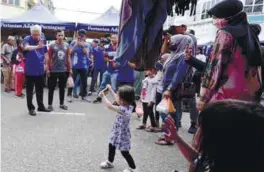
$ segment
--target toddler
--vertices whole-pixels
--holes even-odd
[[[147,77],[142,81],[142,87],[141,100],[143,107],[144,114],[143,115],[143,124],[138,127],[137,129],[145,129],[146,131],[153,132],[157,132],[157,128],[156,121],[155,121],[153,109],[155,104],[156,94],[156,93],[158,82],[157,78],[155,77],[157,72],[155,68],[150,69],[146,70],[146,73]],[[147,118],[150,117],[151,126],[147,128],[146,129]]]
[[[102,91],[98,94],[102,97],[105,104],[108,108],[109,109],[117,113],[116,119],[112,129],[111,134],[109,145],[109,147],[108,160],[104,162],[101,163],[101,168],[105,169],[112,168],[115,166],[113,164],[116,151],[116,148],[120,150],[122,155],[126,160],[129,166],[130,167],[122,172],[135,172],[136,167],[133,159],[129,151],[131,147],[131,141],[130,124],[130,120],[134,107],[132,106],[134,103],[135,99],[135,95],[134,88],[130,86],[126,85],[119,87],[117,94],[114,91],[111,86],[112,85],[108,85],[106,89]],[[107,98],[105,94],[109,91],[111,93],[115,100],[119,105],[120,106],[117,106],[113,105]]]

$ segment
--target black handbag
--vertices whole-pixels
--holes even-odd
[[[178,97],[182,99],[183,98],[191,98],[195,97],[196,91],[196,85],[193,81],[192,83],[192,78],[190,79],[188,79],[188,75],[190,72],[192,68],[189,66],[185,75],[182,83],[180,84],[179,85],[177,91],[178,89]]]

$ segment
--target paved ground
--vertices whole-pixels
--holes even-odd
[[[69,112],[85,113],[81,114],[70,115],[54,114],[39,114],[35,117],[29,116],[26,109],[26,100],[17,98],[11,94],[7,94],[2,92],[1,98],[2,102],[2,138],[2,172],[104,172],[99,167],[100,162],[105,160],[107,155],[108,138],[111,127],[115,117],[114,113],[108,111],[102,104],[96,105],[82,102],[77,100],[69,105]],[[134,158],[140,172],[170,172],[173,168],[183,172],[187,172],[187,164],[178,150],[176,146],[166,147],[157,146],[153,143],[159,135],[135,130],[136,126],[140,124],[140,120],[135,116],[131,120],[132,140],[132,148],[131,153]],[[128,166],[120,153],[117,153],[114,169],[107,171],[112,172],[120,172]],[[189,115],[185,114],[183,118],[183,127],[179,133],[190,142],[193,137],[186,132],[189,125]],[[54,106],[56,111],[60,112],[58,105],[58,92],[55,92]],[[45,91],[45,97],[44,102],[47,103],[47,91]]]

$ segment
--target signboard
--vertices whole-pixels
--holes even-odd
[[[264,23],[264,15],[262,14],[260,15],[249,15],[248,18],[248,22],[251,23]]]
[[[118,26],[102,26],[90,25],[78,23],[77,26],[77,30],[82,29],[84,29],[88,31],[96,32],[111,33],[118,33],[119,29],[118,31]]]
[[[60,24],[49,24],[33,23],[21,23],[9,22],[1,21],[1,28],[30,28],[31,26],[36,24],[40,25],[43,29],[52,30],[75,30],[75,26],[72,24],[66,24],[68,23],[62,24],[64,23]]]

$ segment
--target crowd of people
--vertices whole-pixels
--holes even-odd
[[[35,107],[32,102],[34,86],[36,91],[38,111],[50,112],[54,110],[53,105],[54,91],[58,82],[60,104],[60,108],[64,110],[68,109],[64,101],[66,84],[69,78],[73,78],[74,87],[68,87],[67,101],[71,103],[80,96],[83,101],[94,103],[101,103],[103,99],[106,106],[118,114],[112,130],[109,145],[109,155],[107,160],[101,164],[102,169],[112,168],[116,149],[119,149],[130,167],[125,172],[133,172],[136,168],[135,163],[129,152],[131,148],[129,122],[133,111],[139,116],[143,116],[142,122],[137,129],[152,132],[162,132],[161,136],[155,143],[159,145],[177,145],[190,164],[190,171],[202,172],[209,171],[213,172],[232,171],[244,172],[249,171],[259,172],[264,170],[263,164],[264,150],[264,139],[263,134],[264,128],[264,92],[263,88],[264,66],[263,49],[260,45],[258,37],[262,27],[255,24],[248,24],[246,15],[243,11],[243,4],[236,0],[229,1],[225,0],[219,3],[207,12],[213,17],[213,23],[218,29],[216,39],[208,56],[203,55],[203,49],[197,45],[194,31],[188,30],[186,25],[179,23],[170,27],[168,31],[164,32],[161,55],[156,65],[151,68],[143,69],[131,61],[126,64],[122,65],[122,69],[115,61],[118,45],[118,35],[111,35],[111,44],[105,44],[101,39],[94,39],[92,44],[86,43],[86,30],[79,30],[77,39],[68,44],[64,42],[65,35],[63,30],[56,31],[56,41],[47,47],[45,41],[41,35],[42,31],[40,26],[36,25],[31,27],[31,34],[23,39],[9,36],[7,44],[3,44],[2,53],[5,92],[11,92],[12,71],[24,73],[26,81],[26,91],[27,105],[30,115],[36,116]],[[183,102],[188,103],[190,115],[190,126],[188,133],[195,134],[193,146],[188,145],[177,132],[182,126]],[[43,98],[44,74],[48,76],[48,107],[44,107]],[[22,97],[23,80],[23,75],[16,75],[16,95]],[[158,107],[165,103],[173,105],[176,110],[168,112],[161,111]],[[89,91],[87,91],[87,82],[88,72],[93,69],[92,78]],[[106,96],[109,91],[114,98],[115,102],[110,102]],[[96,99],[92,101],[86,96],[91,96],[96,91]],[[97,91],[95,86],[100,73],[100,80]],[[150,126],[146,125],[148,117],[150,121]],[[231,10],[223,12],[227,8]],[[16,40],[16,48],[13,47]]]

